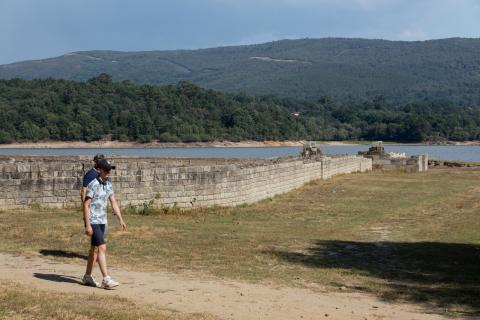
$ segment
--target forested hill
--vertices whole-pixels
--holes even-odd
[[[467,39],[457,38],[438,40],[410,42],[356,39],[325,38],[318,39],[286,40],[256,45],[225,47],[197,50],[132,52],[96,51],[70,53],[56,58],[23,62],[0,66],[0,78],[7,79],[17,77],[28,79],[49,77],[83,81],[104,72],[112,75],[114,80],[130,80],[135,83],[160,85],[173,84],[186,80],[201,86],[227,92],[243,92],[254,95],[277,95],[312,100],[326,95],[343,101],[368,99],[381,95],[393,102],[446,99],[458,105],[480,105],[480,39]]]
[[[480,108],[460,107],[441,102],[431,103],[427,102],[392,105],[381,98],[359,103],[336,102],[328,98],[322,98],[314,102],[303,101],[290,98],[254,97],[243,95],[231,95],[201,88],[188,82],[165,86],[135,85],[128,81],[114,82],[108,74],[102,74],[85,82],[78,82],[63,80],[0,80],[0,142],[51,140],[96,140],[110,136],[113,140],[183,142],[222,140],[295,140],[299,139],[318,140],[380,140],[414,142],[429,140],[480,140]]]

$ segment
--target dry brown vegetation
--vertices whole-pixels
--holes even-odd
[[[417,302],[450,314],[479,315],[480,277],[478,270],[480,263],[480,203],[477,198],[480,191],[480,170],[464,169],[436,169],[425,173],[380,172],[339,176],[329,181],[316,181],[294,191],[253,205],[227,209],[217,208],[180,214],[154,215],[149,216],[127,215],[128,231],[121,234],[113,223],[108,237],[109,257],[111,265],[138,270],[167,270],[176,272],[186,270],[206,276],[335,290],[342,289],[374,293],[386,300]],[[69,261],[85,258],[88,241],[83,232],[80,213],[73,211],[34,211],[28,212],[4,212],[0,214],[0,251],[51,256]]]
[[[108,297],[92,294],[74,294],[56,293],[49,291],[34,290],[11,282],[0,282],[0,319],[12,320],[25,319],[39,319],[80,320],[88,319],[111,320],[143,319],[172,320],[183,320],[208,319],[200,315],[187,315],[165,310],[160,310],[157,308],[143,304],[141,306],[126,299],[115,297]]]

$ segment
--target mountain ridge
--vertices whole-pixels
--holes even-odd
[[[258,44],[195,49],[136,51],[92,50],[74,52],[46,59],[22,61],[0,66],[0,78],[9,79],[18,77],[26,79],[43,78],[58,78],[83,81],[102,73],[109,73],[116,80],[129,80],[138,84],[167,85],[186,80],[207,88],[228,92],[243,92],[256,95],[274,95],[307,99],[317,99],[323,96],[329,96],[342,100],[352,100],[367,99],[380,95],[394,101],[446,99],[461,105],[480,105],[480,38],[453,38],[419,41],[400,41],[352,38],[288,39]]]

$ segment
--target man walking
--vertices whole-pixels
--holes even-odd
[[[117,219],[122,231],[126,230],[126,225],[123,220],[119,207],[115,198],[112,185],[108,178],[110,171],[116,168],[105,159],[101,159],[97,161],[97,168],[99,171],[99,175],[89,183],[86,189],[85,198],[83,205],[85,228],[85,233],[91,237],[91,244],[89,258],[87,263],[86,272],[83,278],[83,283],[90,286],[99,287],[92,275],[93,265],[97,259],[103,278],[101,287],[108,289],[112,289],[120,284],[113,280],[108,274],[106,258],[105,228],[107,224],[107,208],[109,200],[112,207],[113,213]]]

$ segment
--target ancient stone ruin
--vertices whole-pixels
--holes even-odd
[[[361,151],[357,153],[366,158],[372,159],[372,163],[374,168],[388,169],[393,168],[403,168],[409,171],[414,172],[423,172],[428,170],[428,154],[414,155],[409,158],[408,159],[405,153],[386,152],[382,141],[379,141],[372,144],[368,151]]]
[[[336,175],[357,172],[372,171],[372,160],[354,155],[340,155],[315,158],[296,157],[265,159],[213,159],[114,157],[110,159],[116,166],[110,177],[118,200],[121,206],[147,206],[155,208],[171,207],[184,208],[192,208],[218,206],[232,206],[259,201],[297,188],[310,181],[318,179],[328,179]],[[0,156],[0,209],[19,209],[33,207],[63,208],[80,206],[80,198],[79,191],[82,185],[83,173],[91,168],[91,159],[87,157],[45,156]]]
[[[320,150],[320,146],[317,142],[313,141],[308,141],[303,144],[303,149],[301,155],[304,158],[309,158],[318,157],[322,155],[321,148]]]

